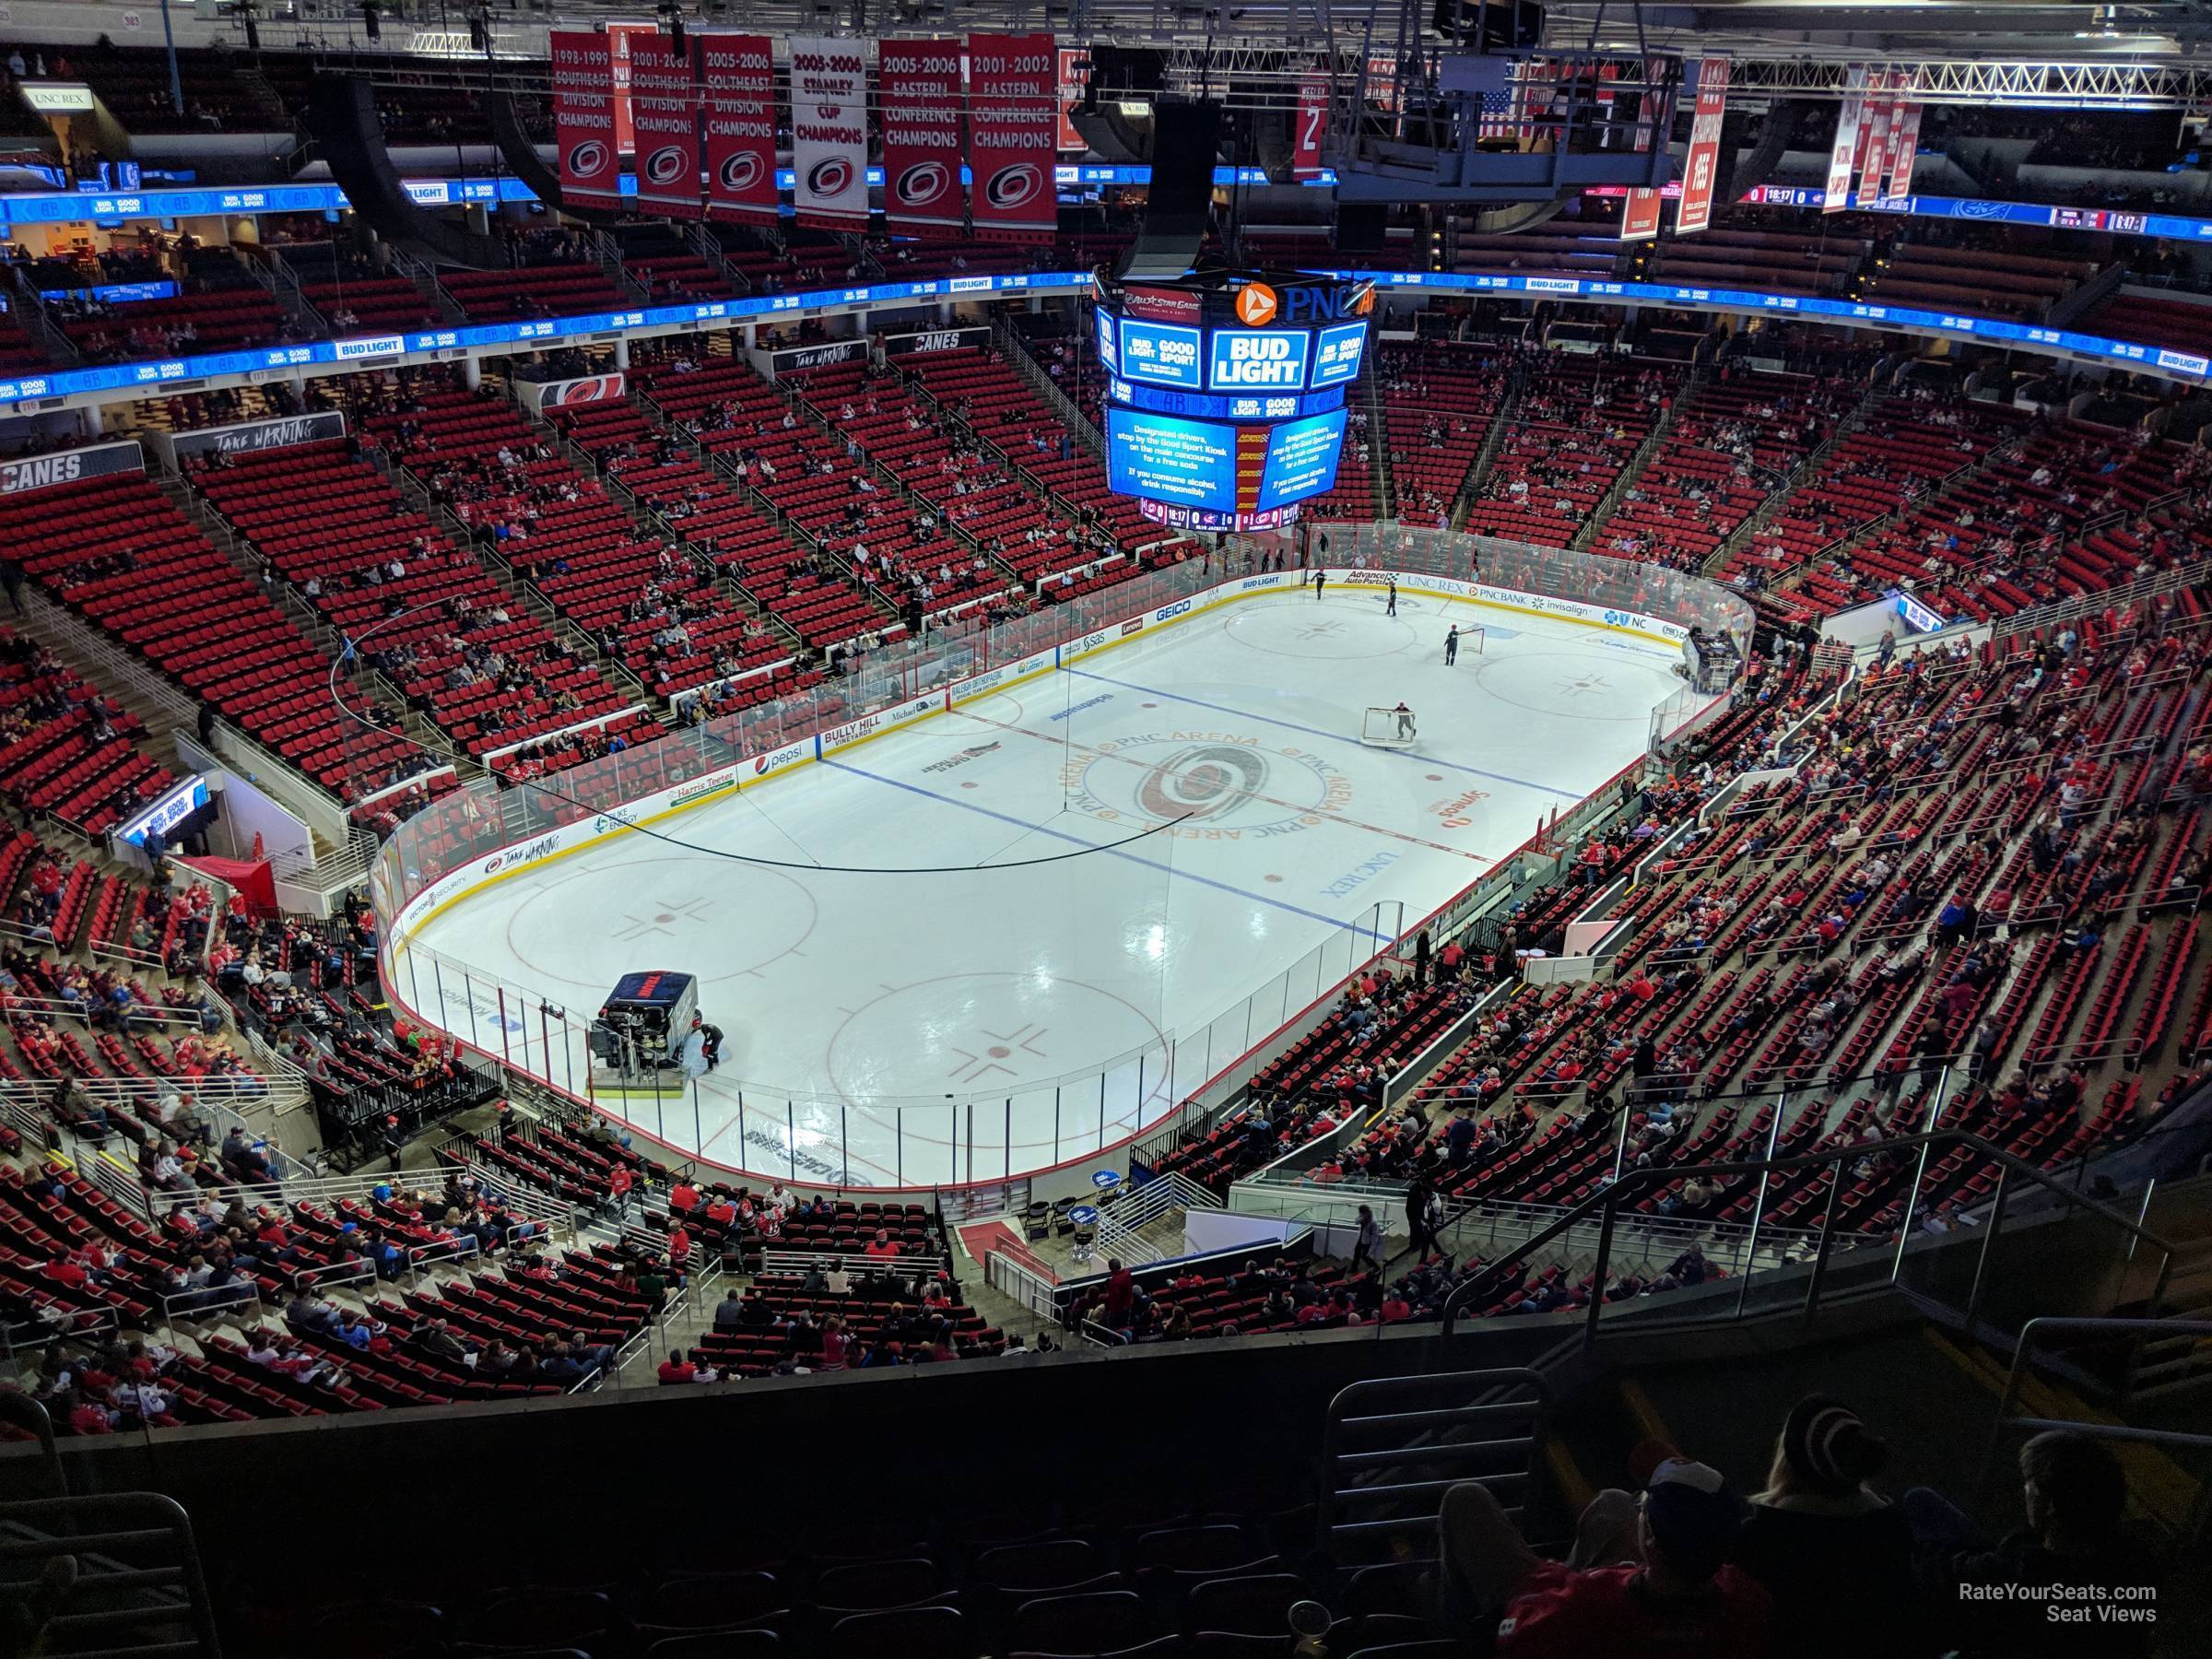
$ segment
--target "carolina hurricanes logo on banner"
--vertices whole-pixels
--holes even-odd
[[[749,152],[732,154],[725,158],[719,171],[720,182],[724,189],[733,193],[747,190],[759,182],[762,175],[762,167],[759,155]]]
[[[986,183],[984,194],[994,206],[1009,209],[1020,206],[1036,197],[1043,187],[1043,171],[1034,163],[1021,163],[998,171]]]
[[[606,170],[610,153],[604,142],[596,139],[589,139],[573,146],[568,153],[568,169],[571,175],[579,180],[594,178]]]
[[[840,157],[818,160],[808,171],[806,182],[807,193],[817,199],[837,198],[848,189],[853,178],[853,169],[849,159]]]
[[[1183,749],[1155,766],[1137,789],[1138,805],[1147,814],[1163,819],[1216,815],[1259,790],[1266,778],[1266,763],[1263,756],[1243,748],[1222,745],[1205,745]]]
[[[926,161],[908,167],[898,176],[893,185],[894,195],[900,203],[914,206],[924,206],[935,202],[947,188],[950,177],[948,169],[941,162]]]
[[[669,146],[653,151],[647,159],[641,171],[646,181],[655,184],[666,184],[676,182],[684,171],[688,159],[688,152],[680,147]]]

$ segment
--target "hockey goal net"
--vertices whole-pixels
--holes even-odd
[[[1418,723],[1416,713],[1409,708],[1376,708],[1366,709],[1359,740],[1367,746],[1389,748],[1409,748],[1418,742]]]

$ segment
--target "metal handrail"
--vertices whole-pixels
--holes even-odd
[[[2090,1420],[2010,1417],[2031,1351],[2041,1336],[2119,1335],[2134,1338],[2212,1337],[2212,1321],[2099,1317],[2038,1316],[2026,1321],[2016,1338],[2005,1384],[1997,1402],[1989,1440],[1972,1488],[1978,1496],[1987,1490],[2006,1431],[2064,1430],[2097,1438],[2176,1448],[2212,1450],[2212,1434]],[[2202,1495],[2185,1529],[2184,1543],[2200,1536],[2212,1514],[2212,1490]]]
[[[1917,1161],[1904,1215],[1898,1225],[1899,1252],[1888,1282],[1895,1284],[1932,1149],[1964,1147],[1998,1165],[2000,1172],[1965,1313],[1970,1326],[1978,1312],[1990,1244],[2001,1230],[2007,1179],[2018,1176],[2113,1223],[2138,1243],[2147,1243],[2161,1253],[2159,1282],[2161,1292],[2177,1246],[2118,1209],[2069,1188],[2041,1170],[1971,1131],[1941,1129],[1781,1159],[1631,1170],[1568,1210],[1559,1220],[1455,1287],[1441,1307],[1442,1335],[1450,1336],[1464,1309],[1492,1292],[1505,1273],[1595,1215],[1601,1223],[1593,1281],[1599,1288],[1589,1301],[1582,1345],[1585,1353],[1594,1343],[1605,1300],[1602,1290],[1622,1200],[1641,1191],[1696,1175],[1710,1177],[1759,1176],[1762,1199],[1770,1176],[1831,1166],[1840,1183],[1845,1163],[1873,1154],[1912,1155]],[[1824,1213],[1806,1288],[1805,1310],[1808,1314],[1817,1307],[1836,1229]],[[1734,1317],[1742,1318],[1750,1278],[1747,1274]],[[1762,1215],[1755,1213],[1751,1232],[1755,1246]]]

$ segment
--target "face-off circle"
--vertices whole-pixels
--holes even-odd
[[[1277,747],[1232,733],[1195,730],[1157,732],[1101,742],[1070,759],[1062,773],[1074,809],[1109,823],[1168,823],[1182,820],[1171,833],[1192,839],[1236,839],[1248,835],[1289,833],[1319,824],[1347,807],[1354,794],[1352,780],[1318,754],[1293,747]]]
[[[531,977],[604,993],[608,941],[619,947],[628,959],[651,959],[697,973],[702,985],[717,985],[760,975],[810,935],[818,915],[815,899],[806,887],[788,874],[757,865],[735,865],[708,887],[700,882],[698,861],[673,856],[641,858],[604,869],[581,871],[546,885],[517,906],[507,926],[508,947],[517,962]],[[595,907],[587,917],[578,912],[575,883],[604,883],[611,875],[618,885],[579,888]]]
[[[1147,1048],[1164,1051],[1165,1040],[1157,1022],[1131,1002],[1082,982],[1056,975],[987,971],[953,974],[891,988],[853,1008],[831,1037],[828,1055],[830,1080],[837,1094],[858,1103],[893,1100],[935,1100],[949,1093],[961,1099],[1051,1081],[1093,1063],[1100,1054],[1133,1054]],[[944,1132],[918,1117],[917,1129],[924,1136]]]

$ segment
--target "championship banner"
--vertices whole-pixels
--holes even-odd
[[[1090,71],[1090,58],[1087,48],[1059,48],[1057,53],[1057,78],[1059,93],[1059,119],[1058,149],[1063,152],[1084,152],[1088,144],[1072,121],[1073,113],[1087,95]]]
[[[630,42],[631,103],[635,149],[634,169],[640,203],[671,218],[695,219],[702,217],[698,97],[693,76],[693,51],[656,32],[637,37]]]
[[[984,240],[1050,242],[1057,229],[1056,167],[1058,126],[1055,41],[1051,34],[969,34],[968,41],[970,88],[969,163],[972,177],[971,215],[975,237]]]
[[[770,37],[746,34],[710,34],[700,37],[704,95],[704,161],[707,177],[707,216],[726,222],[772,224],[778,218],[774,64]]]
[[[1628,193],[1619,235],[1623,241],[1655,240],[1659,234],[1665,194],[1658,188],[1631,188]],[[1635,147],[1636,154],[1649,154],[1654,143],[1665,147],[1671,138],[1671,106],[1663,110],[1660,95],[1647,91],[1641,99],[1639,136]]]
[[[959,40],[884,41],[878,48],[878,105],[882,143],[884,214],[889,230],[964,227],[965,209],[961,176],[961,48]]]
[[[605,37],[594,31],[554,30],[550,35],[551,79],[559,178],[565,205],[612,209],[622,206],[608,44]]]
[[[867,175],[866,63],[861,44],[845,39],[794,36],[791,40],[791,88],[794,175],[794,200],[798,223],[801,227],[865,232],[870,214]]]
[[[648,21],[609,21],[605,28],[609,61],[608,83],[613,94],[614,127],[618,150],[624,154],[632,153],[634,147],[632,92],[633,47],[638,41],[657,35],[657,24]]]
[[[1840,107],[1838,124],[1831,151],[1821,210],[1824,214],[1842,211],[1848,207],[1853,172],[1865,111],[1866,71],[1865,65],[1853,65],[1849,72],[1847,94]]]
[[[1883,199],[1902,198],[1910,194],[1916,157],[1923,106],[1917,102],[1904,101],[1900,104],[1890,143],[1891,158],[1886,190],[1882,190]],[[1900,88],[1909,82],[1911,71],[1900,72]],[[1881,181],[1876,181],[1877,189],[1881,189]]]
[[[1677,235],[1691,234],[1708,229],[1711,221],[1731,62],[1725,58],[1708,56],[1700,61],[1693,119],[1686,159],[1682,192],[1677,205]]]
[[[1888,150],[1896,112],[1888,90],[1892,83],[1888,75],[1877,74],[1872,77],[1857,174],[1861,193],[1878,198],[1887,171]],[[1902,87],[1901,76],[1895,84]]]
[[[1301,76],[1292,136],[1292,175],[1300,182],[1318,178],[1324,171],[1323,142],[1327,124],[1331,83],[1327,75],[1315,73]]]

